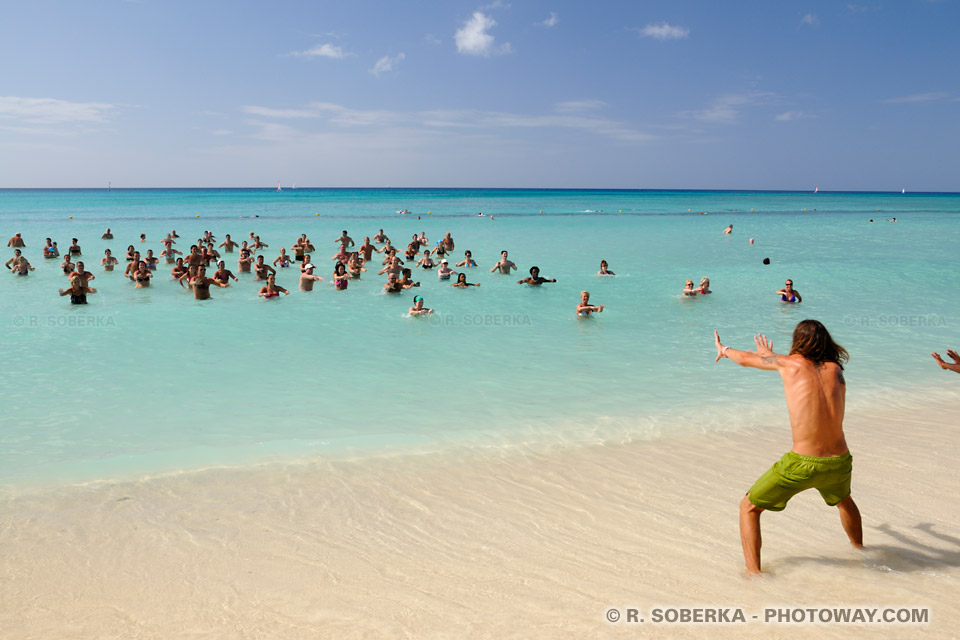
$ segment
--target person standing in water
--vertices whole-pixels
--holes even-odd
[[[581,300],[576,309],[578,317],[587,317],[593,313],[599,313],[603,311],[606,305],[591,305],[589,301],[590,295],[588,291],[581,291]]]
[[[740,534],[747,574],[761,575],[760,559],[761,541],[760,516],[764,510],[782,511],[792,497],[802,491],[816,487],[828,506],[838,506],[842,527],[855,548],[863,548],[861,515],[851,496],[852,459],[843,432],[846,387],[842,366],[849,358],[847,351],[834,342],[824,324],[807,318],[796,325],[789,355],[774,354],[771,342],[762,334],[755,336],[756,351],[736,350],[722,344],[715,330],[716,362],[727,357],[741,366],[778,371],[782,378],[792,433],[793,447],[753,484],[740,503]]]
[[[501,259],[491,268],[490,273],[499,270],[502,275],[510,275],[511,270],[516,270],[517,268],[516,264],[508,259],[508,252],[505,250],[501,252]]]
[[[540,272],[539,267],[534,266],[529,269],[530,276],[517,282],[517,284],[527,284],[533,286],[539,286],[545,283],[556,283],[556,279],[548,279],[540,276]]]
[[[786,280],[784,288],[777,291],[777,295],[779,295],[781,302],[790,303],[798,303],[802,302],[802,298],[799,293],[799,292],[793,289],[793,280]]]

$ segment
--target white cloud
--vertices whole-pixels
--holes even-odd
[[[808,118],[808,115],[800,111],[789,111],[776,115],[774,119],[776,121],[784,122]]]
[[[944,99],[948,97],[948,94],[941,92],[930,92],[928,93],[921,93],[887,99],[882,102],[889,104],[912,103],[930,102]]]
[[[47,98],[27,98],[10,96],[4,97],[0,96],[0,119],[17,121],[22,123],[33,124],[102,123],[119,107],[113,104],[93,102],[76,102]]]
[[[663,22],[658,24],[649,24],[642,28],[634,29],[643,37],[651,37],[658,40],[680,39],[685,38],[689,35],[689,29]]]
[[[232,130],[222,129],[217,129],[210,132],[212,135],[219,136],[228,136],[233,134]]]
[[[555,26],[559,23],[559,20],[556,12],[551,11],[549,15],[545,20],[535,23],[534,22],[535,26],[542,26],[546,27],[551,28]]]
[[[573,113],[598,109],[607,106],[607,103],[600,100],[581,100],[579,101],[572,101],[562,102],[555,105],[555,111],[562,113]]]
[[[488,31],[497,24],[493,19],[477,10],[454,35],[458,51],[467,55],[486,56],[493,54],[505,54],[511,52],[511,47],[509,43],[505,43],[499,47],[495,46],[495,38]]]
[[[801,24],[809,25],[811,26],[819,24],[819,19],[814,13],[808,13],[803,16],[801,20]]]
[[[732,124],[736,122],[741,110],[745,107],[771,103],[776,97],[775,93],[755,91],[744,94],[727,94],[716,99],[710,107],[700,110],[681,111],[680,116],[690,118],[704,122],[718,124]]]
[[[394,57],[384,56],[375,63],[374,67],[369,70],[372,74],[378,76],[382,73],[388,72],[393,70],[395,65],[397,65],[405,59],[405,54],[401,52]]]
[[[417,111],[358,110],[331,103],[317,102],[303,109],[276,109],[267,107],[247,106],[241,108],[245,113],[278,119],[302,119],[307,114],[335,127],[366,130],[372,134],[383,130],[434,133],[439,130],[488,131],[492,129],[544,128],[579,130],[628,143],[641,143],[651,141],[655,136],[635,129],[621,122],[589,116],[572,114],[523,114],[469,110],[439,110]],[[288,125],[251,119],[246,123],[259,129],[253,136],[263,140],[287,140],[302,134]],[[596,106],[605,104],[599,101],[583,101],[579,103],[562,103]]]
[[[319,44],[305,51],[291,52],[292,56],[313,58],[314,57],[325,57],[335,59],[342,59],[347,55],[341,47],[328,43],[323,44]]]

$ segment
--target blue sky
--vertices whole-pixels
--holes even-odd
[[[811,2],[740,1],[734,2],[379,2],[108,0],[72,1],[4,2],[0,32],[0,187],[201,186],[264,186],[295,183],[300,186],[366,186],[801,189],[960,190],[960,48],[956,32],[960,14],[957,1]]]

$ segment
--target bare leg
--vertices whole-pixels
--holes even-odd
[[[751,575],[758,575],[762,573],[760,567],[761,532],[760,527],[760,516],[763,510],[749,501],[749,493],[740,502],[740,533],[747,573]]]
[[[837,505],[840,515],[842,525],[852,544],[859,549],[863,549],[862,528],[860,511],[850,495]]]

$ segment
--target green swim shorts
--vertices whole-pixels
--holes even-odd
[[[817,488],[827,505],[834,506],[849,496],[851,492],[852,456],[849,452],[837,457],[813,457],[800,455],[791,451],[787,453],[756,481],[749,491],[749,500],[756,506],[773,511],[782,511],[790,499],[798,493],[811,488]]]

